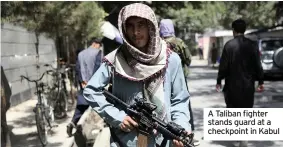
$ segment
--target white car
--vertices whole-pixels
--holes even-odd
[[[283,38],[263,38],[265,39],[261,39],[257,42],[259,43],[259,48],[261,60],[262,65],[265,77],[266,76],[282,76],[283,78]]]

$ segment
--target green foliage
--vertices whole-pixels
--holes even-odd
[[[13,1],[10,2],[1,2],[1,10],[2,14],[1,15],[1,19],[3,22],[7,22],[24,26],[26,28],[31,31],[39,31],[41,25],[44,18],[45,4],[46,3],[30,1],[26,2],[19,1],[17,2]]]
[[[283,24],[283,1],[279,1],[275,3],[274,8],[275,10],[276,8],[276,15],[277,23],[279,24]]]
[[[226,7],[226,13],[225,18],[221,21],[221,25],[225,27],[226,28],[231,28],[231,25],[230,25],[232,21],[238,18],[242,18],[247,21],[248,25],[249,28],[253,29],[257,29],[265,27],[269,27],[274,25],[276,21],[276,17],[275,12],[276,14],[276,9],[273,8],[275,4],[275,2],[269,1],[270,2],[261,1],[255,2],[257,1],[243,2],[239,2],[224,2]]]
[[[1,4],[1,20],[5,22],[15,23],[24,26],[29,30],[41,33],[45,33],[50,37],[56,39],[67,36],[72,43],[79,44],[84,44],[90,37],[101,37],[100,26],[103,19],[108,13],[114,14],[109,20],[116,26],[119,10],[124,6],[138,1],[110,1],[86,2],[82,1],[78,2],[59,1],[55,2],[22,1],[11,1],[7,2],[3,1]],[[208,29],[231,29],[231,22],[236,19],[242,18],[248,22],[248,29],[258,29],[275,25],[275,23],[282,22],[282,2],[262,1],[257,2],[255,1],[204,1],[200,2],[192,1],[144,1],[144,3],[150,6],[156,13],[158,20],[165,18],[169,18],[173,20],[175,24],[175,29],[179,37],[186,37],[185,33],[190,35],[196,32],[200,33]]]
[[[156,13],[159,19],[168,18],[173,20],[175,27],[176,35],[181,38],[185,40],[186,44],[191,47],[190,49],[192,52],[195,45],[193,33],[201,33],[208,29],[231,29],[231,24],[235,19],[241,18],[245,20],[248,25],[248,29],[260,29],[264,27],[274,26],[280,15],[281,9],[279,8],[282,4],[280,6],[279,2],[275,7],[276,2],[268,1],[270,2],[259,1],[261,2],[250,2],[242,1],[244,2],[230,1],[219,1],[215,2],[211,1],[204,1],[202,2],[164,2],[164,4],[161,2],[153,2],[151,6],[152,6]],[[276,20],[276,16],[278,17]]]
[[[44,1],[46,2],[26,1],[23,2],[19,1],[9,2],[1,2],[1,10],[2,14],[1,17],[2,21],[24,26],[26,28],[31,31],[35,31],[41,33],[46,33],[48,36],[53,38],[57,37],[68,36],[72,38],[79,38],[83,40],[86,40],[92,37],[101,37],[100,28],[102,22],[104,18],[107,14],[99,6],[96,2],[67,2],[63,1],[53,2]]]
[[[254,1],[248,2],[243,2],[229,1],[225,2],[221,1],[216,2],[206,1],[202,2],[184,2],[184,4],[179,4],[178,7],[168,6],[156,12],[164,14],[157,14],[163,18],[171,18],[175,23],[178,32],[184,28],[188,28],[191,32],[203,32],[206,28],[217,29],[231,29],[231,22],[236,19],[242,18],[248,22],[248,28],[254,29],[271,26],[275,24],[276,20],[275,16],[276,9],[274,9],[275,2],[270,1],[268,2],[252,2]]]
[[[98,3],[92,2],[81,2],[76,9],[72,11],[71,19],[69,20],[70,25],[74,26],[72,27],[73,31],[78,32],[80,32],[84,38],[89,39],[92,37],[102,37],[102,35],[100,31],[101,23],[102,23],[104,18],[107,15],[102,8],[101,10],[97,4]]]
[[[85,1],[76,2],[62,1],[46,1],[42,2],[36,1],[10,1],[8,2],[1,2],[1,18],[2,22],[6,22],[11,23],[22,26],[26,28],[30,31],[35,32],[37,40],[36,44],[38,44],[38,38],[39,34],[44,34],[53,39],[54,39],[56,45],[58,57],[63,57],[69,59],[70,56],[75,56],[75,50],[84,48],[88,39],[95,37],[101,38],[102,34],[100,28],[104,19],[107,14],[98,4],[97,2]],[[39,47],[36,47],[37,52]]]

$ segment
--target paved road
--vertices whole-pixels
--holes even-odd
[[[203,108],[221,108],[225,107],[224,99],[222,93],[215,92],[215,88],[217,73],[218,71],[209,67],[205,66],[206,62],[204,61],[192,60],[191,72],[188,83],[191,96],[192,107],[193,107],[194,118],[196,129],[195,133],[197,138],[201,140],[201,145],[198,147],[233,147],[232,142],[218,141],[206,141],[202,140],[203,134]],[[255,93],[255,107],[283,108],[283,81],[265,81],[265,89],[267,90],[262,93]],[[283,147],[283,141],[252,141],[247,143],[251,147]]]

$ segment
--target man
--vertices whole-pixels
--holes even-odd
[[[199,46],[198,49],[199,59],[202,60],[203,60],[203,50],[202,46]]]
[[[87,102],[85,100],[82,94],[82,91],[85,87],[92,76],[97,70],[101,64],[102,52],[100,49],[101,43],[100,39],[94,38],[90,41],[92,43],[90,47],[82,51],[78,54],[77,69],[75,70],[80,70],[77,72],[79,77],[78,78],[80,83],[80,87],[82,88],[78,93],[77,100],[77,104],[75,112],[72,121],[68,124],[67,128],[67,132],[70,137],[72,134],[72,130],[77,124],[79,120],[83,114],[88,108],[89,106]]]
[[[189,96],[184,77],[180,58],[177,54],[170,51],[167,47],[166,43],[160,38],[158,24],[154,13],[152,9],[146,5],[138,3],[134,3],[126,6],[121,9],[118,20],[119,31],[123,39],[124,44],[109,54],[104,58],[104,62],[88,83],[83,93],[85,98],[90,105],[106,122],[110,126],[111,138],[110,147],[122,146],[135,147],[147,142],[146,147],[155,147],[156,143],[160,144],[162,140],[162,136],[158,133],[150,132],[148,137],[143,138],[137,129],[138,124],[119,107],[109,103],[98,89],[105,88],[112,80],[112,93],[123,101],[128,104],[133,104],[135,98],[143,98],[157,105],[155,112],[158,118],[165,121],[172,121],[184,127],[187,132],[191,132],[189,121],[189,112],[187,108],[189,101]],[[183,146],[181,142],[174,140],[173,144],[177,147]]]
[[[232,25],[234,38],[226,43],[224,47],[220,61],[219,69],[218,74],[216,88],[218,92],[222,88],[221,84],[221,80],[225,78],[225,85],[223,89],[226,106],[228,108],[252,108],[254,104],[255,79],[259,81],[257,91],[263,91],[263,71],[260,60],[258,47],[257,47],[256,43],[244,37],[244,33],[246,29],[246,24],[244,20],[238,19],[233,22]],[[247,147],[247,141],[239,141],[233,146]]]
[[[81,90],[82,89],[81,84],[82,81],[81,76],[80,67],[78,57],[79,53],[83,50],[79,49],[76,51],[76,58],[75,73],[75,78],[76,76],[75,81],[75,87],[77,87],[77,91],[79,88]]]
[[[187,84],[187,80],[186,80],[189,74],[188,66],[190,65],[191,61],[191,55],[188,47],[184,42],[184,41],[179,38],[175,37],[175,34],[174,25],[171,19],[162,19],[160,23],[160,35],[168,44],[174,52],[175,52],[181,57],[182,67],[183,68],[186,82]],[[190,119],[191,117],[190,122],[192,131],[194,131],[193,114],[191,107],[191,103],[189,103]],[[195,146],[199,145],[200,142],[198,140],[194,140],[194,144]]]
[[[10,99],[12,92],[8,81],[5,75],[3,67],[1,65],[1,146],[4,147],[10,147],[11,145],[9,131],[6,118],[6,113],[10,106]]]
[[[216,44],[214,43],[212,44],[211,53],[211,59],[212,67],[214,68],[217,61],[218,53],[216,46]]]
[[[191,62],[191,54],[189,49],[182,39],[176,37],[175,34],[174,25],[171,19],[162,19],[160,22],[160,36],[170,45],[172,50],[177,53],[180,57],[182,62],[182,66],[185,74],[185,77],[187,77],[189,73],[189,71],[188,67],[190,66]]]
[[[221,86],[221,80],[225,78],[225,85],[223,89],[226,104],[227,108],[252,108],[254,104],[255,79],[259,81],[257,90],[262,91],[263,89],[263,71],[260,60],[258,47],[255,43],[248,39],[244,37],[244,33],[246,29],[246,24],[244,20],[238,19],[233,22],[232,25],[234,38],[226,43],[223,50],[218,73],[216,89],[220,92]]]

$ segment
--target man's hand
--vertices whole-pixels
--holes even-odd
[[[216,86],[216,90],[217,92],[221,92],[222,86],[221,84],[217,84]]]
[[[173,140],[173,146],[176,147],[184,147],[183,143],[181,141]]]
[[[87,86],[87,82],[83,81],[81,84],[83,89]]]
[[[262,84],[260,85],[258,85],[257,90],[257,92],[263,92],[264,90],[264,85]]]
[[[184,147],[184,146],[182,142],[177,140],[173,140],[173,146],[176,147]],[[192,134],[190,133],[186,131],[186,133],[189,134],[187,135]]]
[[[137,121],[136,123],[130,116],[126,116],[123,121],[120,125],[120,129],[124,131],[124,132],[128,132],[132,131],[135,127],[138,127]]]

